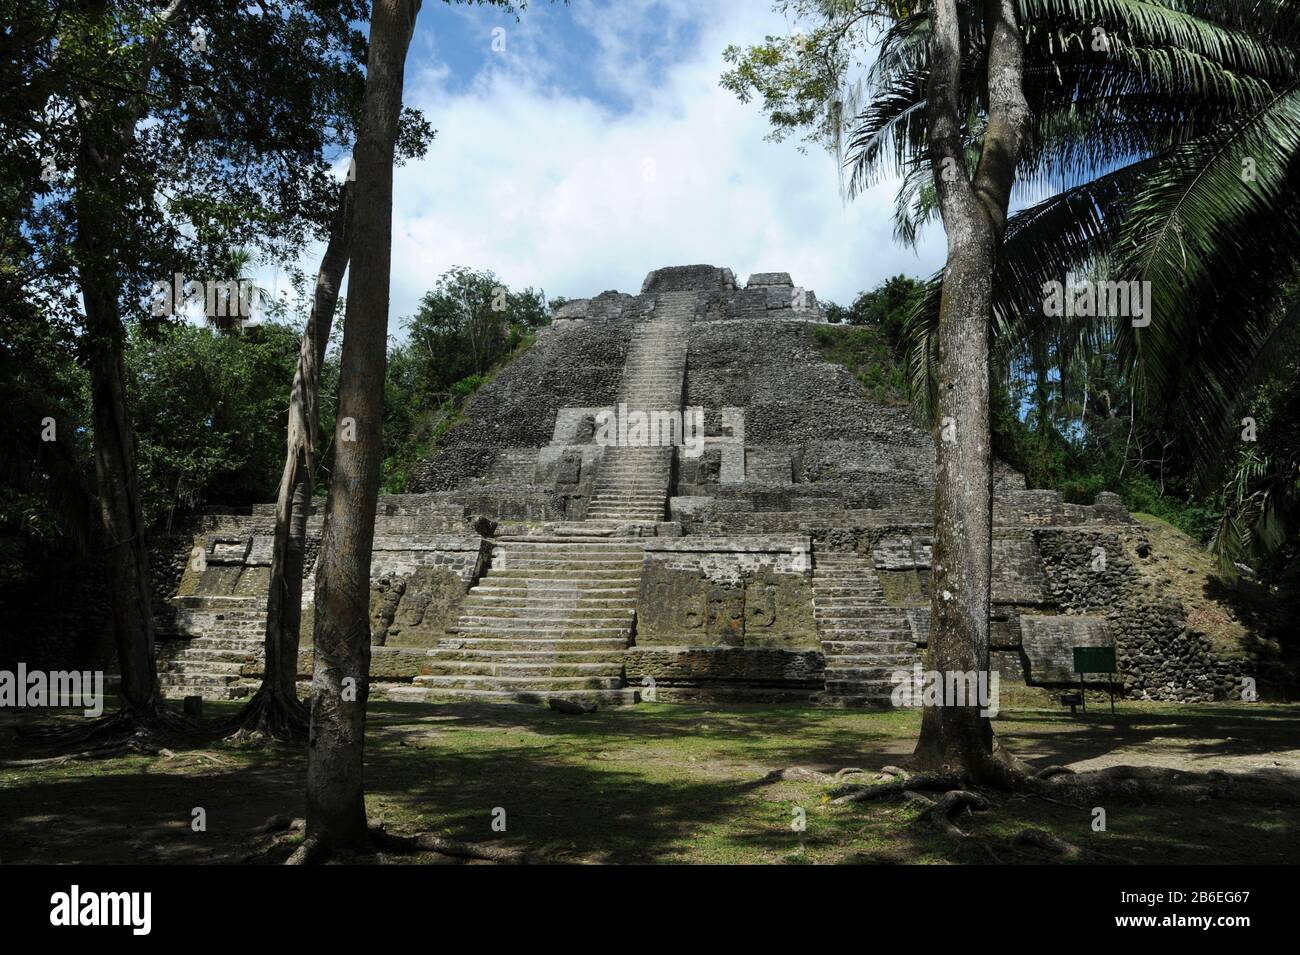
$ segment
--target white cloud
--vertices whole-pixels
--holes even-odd
[[[407,101],[422,108],[439,133],[426,158],[396,170],[392,299],[393,331],[400,316],[409,315],[438,274],[454,264],[493,269],[511,287],[540,286],[551,296],[582,297],[612,288],[636,293],[647,270],[667,265],[701,263],[731,267],[742,281],[752,271],[784,270],[825,299],[845,300],[895,273],[928,274],[942,263],[942,243],[933,231],[919,257],[892,243],[892,184],[881,184],[847,206],[840,200],[833,158],[823,153],[800,154],[793,143],[764,142],[767,128],[759,106],[742,104],[718,86],[724,45],[759,41],[766,33],[785,31],[764,0],[750,3],[629,0],[600,10],[584,2],[545,11],[547,18],[569,16],[595,36],[599,49],[591,71],[629,110],[616,112],[568,88],[545,52],[547,40],[527,19],[509,35],[508,53],[467,87],[450,85],[448,71],[435,60],[410,71]],[[682,60],[661,69],[647,64],[643,35],[653,25],[685,46]],[[690,18],[700,31],[689,44],[683,27]]]

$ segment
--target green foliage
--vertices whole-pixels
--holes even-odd
[[[442,436],[457,423],[464,404],[502,366],[533,343],[537,329],[547,324],[559,301],[548,303],[543,292],[529,288],[519,292],[510,291],[492,271],[454,267],[440,276],[434,288],[422,298],[417,312],[403,323],[409,340],[390,349],[386,387],[384,489],[392,494],[404,492],[416,466],[435,449]]]
[[[1300,433],[1293,425],[1300,414],[1300,341],[1291,341],[1287,350],[1287,356],[1275,373],[1258,388],[1248,408],[1240,441],[1219,494],[1222,514],[1214,533],[1214,547],[1224,564],[1246,559],[1280,576],[1289,563],[1300,569]]]
[[[126,355],[128,386],[137,438],[137,462],[145,518],[152,528],[168,528],[175,514],[212,505],[242,505],[274,499],[283,462],[286,411],[299,348],[300,332],[286,325],[262,324],[235,335],[222,335],[191,325],[167,326],[150,335],[137,326],[131,330]]]
[[[906,396],[904,376],[890,344],[880,328],[867,326],[817,325],[812,328],[813,340],[823,357],[848,369],[862,385],[868,400],[889,404],[906,403]]]
[[[90,449],[86,376],[74,359],[75,343],[66,328],[38,320],[33,314],[0,314],[0,405],[6,410],[0,420],[0,438],[5,450],[0,456],[0,585],[19,583],[36,577],[63,555],[83,553],[89,548],[97,516],[93,495],[94,472]]]
[[[901,349],[907,316],[918,307],[925,294],[925,284],[902,274],[887,280],[875,289],[860,293],[850,307],[845,307],[832,303],[826,307],[828,320],[833,323],[872,327],[878,329],[895,352]]]
[[[531,288],[512,293],[492,271],[479,271],[457,266],[440,276],[433,289],[424,295],[415,314],[403,322],[409,341],[403,348],[408,349],[419,397],[434,405],[451,396],[451,388],[469,376],[484,373],[509,353],[513,352],[530,332],[548,322],[548,313],[544,294]]]

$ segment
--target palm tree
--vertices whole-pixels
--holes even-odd
[[[1214,475],[1231,449],[1240,406],[1280,351],[1300,311],[1281,308],[1300,259],[1300,3],[1295,0],[1018,0],[1027,53],[1025,89],[1033,119],[1019,162],[1015,203],[998,269],[994,332],[1003,351],[1022,349],[1049,323],[1067,362],[1103,347],[1115,347],[1144,407],[1159,413],[1206,475]],[[901,239],[914,241],[920,224],[936,213],[928,169],[927,103],[929,14],[902,18],[886,32],[872,77],[875,96],[854,122],[845,147],[849,189],[856,191],[885,174],[902,175],[895,229]],[[1055,319],[1042,315],[1043,286],[1072,272],[1152,283],[1151,323],[1143,328],[1111,317]],[[933,391],[937,288],[909,328],[911,382],[923,406]],[[977,157],[986,92],[978,82],[985,53],[977,31],[967,30],[963,71],[967,156]]]

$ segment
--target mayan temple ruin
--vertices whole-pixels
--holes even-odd
[[[613,704],[651,700],[809,700],[834,705],[888,705],[901,671],[912,671],[926,646],[934,457],[932,439],[909,406],[870,403],[852,373],[821,358],[813,334],[826,321],[815,296],[783,273],[754,273],[742,287],[727,268],[684,266],[653,270],[637,295],[614,291],[566,303],[532,346],[481,389],[417,474],[414,494],[381,497],[372,564],[372,698],[408,701],[463,699],[541,701],[554,696]],[[1085,506],[1065,503],[1055,491],[1026,490],[1020,474],[997,468],[991,660],[1003,680],[1050,686],[1074,683],[1073,647],[1115,645],[1124,693],[1132,697],[1201,702],[1239,694],[1241,662],[1219,657],[1142,571],[1143,531],[1110,493]],[[206,513],[191,544],[174,555],[160,626],[161,678],[168,696],[247,697],[259,678],[274,509],[267,504],[243,513]],[[311,674],[311,613],[305,612],[299,673]],[[304,600],[310,601],[319,516],[312,525]]]

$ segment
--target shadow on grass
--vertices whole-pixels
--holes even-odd
[[[1293,707],[1258,705],[1181,707],[1176,711],[1157,709],[1138,709],[1121,701],[1113,717],[1107,707],[1093,707],[1086,717],[1074,717],[1064,712],[1029,710],[1005,712],[994,724],[1003,744],[1035,767],[1095,759],[1121,751],[1146,747],[1152,755],[1163,751],[1178,754],[1189,764],[1183,768],[1196,771],[1196,762],[1227,757],[1263,756],[1300,747],[1300,713]]]
[[[368,811],[396,831],[434,830],[465,839],[526,847],[561,860],[615,862],[982,862],[990,859],[910,824],[914,810],[896,802],[850,807],[827,807],[816,784],[760,782],[770,769],[793,765],[878,768],[910,752],[919,723],[917,712],[848,711],[794,707],[655,705],[583,715],[562,715],[539,707],[472,704],[376,704],[370,706],[366,775]],[[0,860],[11,862],[237,862],[254,848],[249,831],[274,814],[302,815],[305,754],[295,749],[242,749],[218,743],[199,743],[171,754],[29,770],[0,765]],[[1037,800],[1012,799],[968,824],[996,839],[1004,862],[1045,861],[1040,853],[1010,849],[1013,833],[1028,824],[1046,827],[1077,843],[1091,838],[1106,851],[1145,861],[1298,861],[1296,823],[1278,809],[1234,805],[1111,808],[1110,832],[1091,835],[1089,813]],[[1089,718],[1086,723],[1049,711],[1007,712],[998,730],[1010,748],[1039,764],[1093,758],[1124,748],[1165,745],[1171,739],[1198,758],[1294,748],[1298,723],[1294,708],[1258,707],[1149,708]],[[206,832],[191,829],[195,808],[206,810]],[[791,828],[796,808],[808,818],[805,832]],[[5,739],[0,757],[21,757]],[[504,810],[505,832],[493,830]]]

